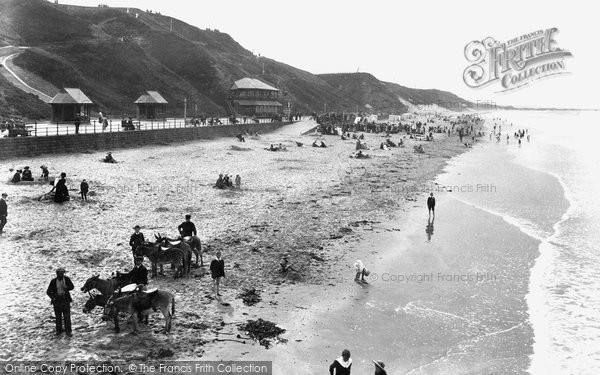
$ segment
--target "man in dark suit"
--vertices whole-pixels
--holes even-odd
[[[135,265],[133,269],[127,274],[131,279],[131,283],[147,285],[148,281],[147,276],[148,272],[143,263],[143,256],[135,256]]]
[[[140,227],[141,226],[137,225],[133,228],[135,232],[131,235],[129,244],[130,244],[133,253],[135,258],[135,251],[138,246],[143,244],[145,241],[144,235],[140,231]]]
[[[54,307],[56,323],[56,334],[59,335],[63,332],[63,321],[64,323],[64,330],[69,338],[72,336],[70,308],[70,304],[72,301],[69,291],[74,289],[74,285],[69,278],[65,276],[65,269],[61,267],[56,270],[57,277],[51,280],[47,290],[47,295],[51,298],[51,303]]]
[[[427,202],[428,209],[429,213],[429,217],[431,217],[433,213],[433,217],[435,217],[435,201],[434,194],[432,193],[430,193],[430,197],[428,197]]]
[[[7,221],[7,215],[8,215],[6,199],[7,195],[7,193],[2,193],[2,195],[0,199],[0,236],[2,235],[4,226],[6,225]]]

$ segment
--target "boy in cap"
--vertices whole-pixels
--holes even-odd
[[[4,226],[6,225],[8,212],[7,211],[7,202],[6,204],[7,193],[2,193],[0,200],[0,236],[2,235]]]
[[[74,285],[69,278],[65,276],[66,270],[60,266],[56,271],[57,277],[51,280],[47,290],[47,295],[51,298],[51,303],[54,307],[56,323],[56,334],[59,335],[63,332],[63,322],[64,324],[64,330],[69,338],[72,336],[70,308],[70,304],[72,301],[69,291],[74,289]]]

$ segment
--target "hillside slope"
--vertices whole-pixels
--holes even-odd
[[[374,112],[393,113],[403,113],[408,110],[407,103],[414,107],[423,108],[434,105],[456,111],[461,111],[473,106],[472,103],[449,92],[433,89],[418,89],[410,88],[394,83],[380,81],[370,73],[335,73],[317,75],[345,95],[362,104],[358,107],[360,111],[368,111],[371,107]]]
[[[204,113],[224,115],[228,113],[226,101],[230,85],[236,80],[245,77],[257,78],[281,89],[291,100],[293,109],[307,113],[323,111],[325,104],[328,111],[366,111],[370,105],[374,111],[403,113],[408,109],[397,97],[401,96],[409,101],[435,98],[434,94],[425,92],[418,94],[411,89],[380,81],[371,75],[316,75],[264,57],[258,57],[240,45],[227,34],[214,30],[203,30],[167,16],[131,8],[106,8],[57,5],[44,0],[0,0],[0,46],[7,45],[29,47],[12,59],[12,63],[26,73],[24,80],[33,87],[43,81],[45,88],[79,87],[97,104],[96,109],[115,116],[134,113],[134,100],[147,90],[158,90],[169,102],[167,116],[182,116],[185,98],[189,115]]]

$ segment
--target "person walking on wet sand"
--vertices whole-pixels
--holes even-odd
[[[432,217],[432,213],[434,218],[435,216],[435,198],[433,193],[430,193],[430,195],[427,200],[427,205],[430,219]]]
[[[350,351],[346,349],[343,349],[341,357],[337,358],[330,366],[329,371],[330,375],[350,375],[351,373],[352,360],[350,357]]]
[[[7,193],[2,193],[2,195],[0,199],[0,235],[1,237],[3,233],[3,229],[7,222],[7,217],[8,213],[6,200],[7,196]]]
[[[219,292],[220,281],[222,277],[225,277],[224,261],[221,257],[221,252],[217,250],[215,259],[212,260],[210,266],[211,276],[213,280],[213,290],[215,290],[217,296],[222,296]]]
[[[54,307],[56,323],[56,335],[60,335],[63,331],[63,322],[64,324],[64,331],[68,337],[72,336],[70,309],[70,304],[72,301],[69,291],[74,289],[74,286],[71,280],[65,276],[65,269],[61,267],[56,270],[57,277],[51,280],[47,290],[47,295],[51,298],[51,303]]]
[[[81,198],[82,200],[87,201],[87,194],[89,190],[89,185],[86,180],[84,178],[80,185],[80,190]]]

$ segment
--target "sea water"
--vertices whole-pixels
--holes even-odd
[[[465,177],[458,185],[453,178],[451,186],[445,186],[453,197],[499,216],[528,235],[540,241],[539,254],[531,270],[527,300],[529,320],[534,332],[533,353],[528,371],[533,374],[600,374],[600,236],[600,176],[600,127],[596,126],[600,118],[600,113],[591,111],[503,111],[487,115],[489,124],[501,126],[502,135],[499,143],[494,139],[485,145],[477,144],[472,152],[455,159],[449,169],[454,176],[458,173]],[[530,139],[522,138],[520,146],[513,134],[520,129],[526,129]],[[443,184],[451,182],[442,175],[438,181]]]

